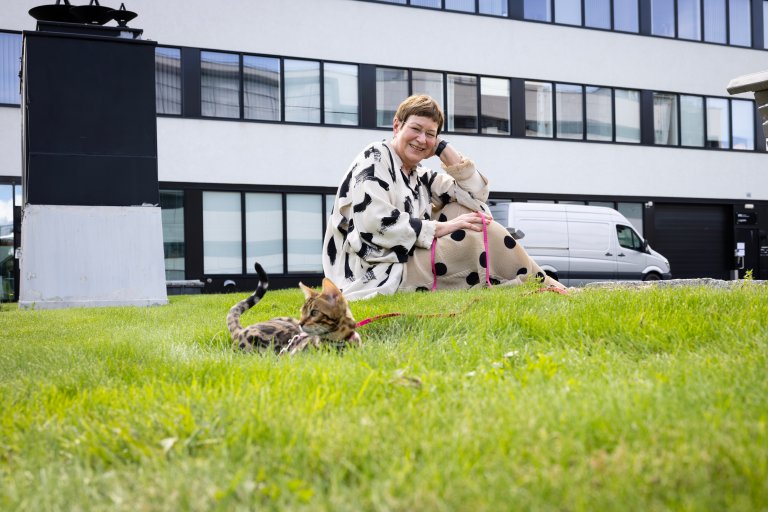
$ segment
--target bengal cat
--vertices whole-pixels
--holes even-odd
[[[248,352],[272,347],[280,355],[287,354],[292,355],[310,346],[319,347],[323,345],[342,347],[348,344],[361,345],[361,338],[355,329],[356,323],[351,313],[347,302],[342,293],[330,279],[324,278],[321,292],[317,292],[301,283],[299,285],[305,296],[305,301],[301,308],[301,316],[299,320],[291,317],[279,317],[245,327],[241,326],[240,319],[241,315],[257,304],[265,294],[269,286],[268,276],[259,263],[255,263],[254,267],[259,279],[256,291],[252,295],[232,306],[227,317],[227,323],[233,342],[233,349]]]

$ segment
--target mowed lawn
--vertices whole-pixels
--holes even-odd
[[[224,321],[229,307],[248,294],[175,296],[163,307],[20,311],[10,304],[0,309],[0,511],[367,510],[428,511],[768,510],[768,285],[746,282],[726,290],[704,287],[657,287],[646,289],[587,289],[569,296],[537,292],[528,287],[395,295],[351,304],[356,319],[398,311],[407,315],[374,322],[360,329],[365,346],[345,351],[307,351],[293,358],[233,353]],[[297,290],[270,291],[261,303],[243,316],[243,324],[297,313],[304,296]],[[411,315],[453,312],[455,316],[419,317]]]

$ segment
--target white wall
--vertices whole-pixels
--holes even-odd
[[[490,178],[492,191],[567,194],[660,196],[700,198],[768,200],[768,155],[748,152],[710,151],[664,147],[654,148],[628,145],[447,135],[448,139],[463,153],[475,160],[479,168]],[[391,137],[390,131],[315,127],[273,124],[158,118],[159,180],[243,184],[287,184],[337,187],[352,160],[366,143]],[[433,158],[426,165],[439,169],[439,162]]]

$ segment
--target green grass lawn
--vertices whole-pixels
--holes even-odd
[[[426,313],[466,310],[457,316],[435,318],[395,317],[361,327],[364,347],[343,352],[309,351],[292,358],[232,353],[224,322],[229,307],[247,294],[173,297],[164,307],[20,311],[10,304],[0,309],[0,509],[37,511],[268,510],[406,510],[410,511],[605,510],[768,510],[768,286],[749,283],[727,290],[706,288],[588,289],[567,297],[520,288],[405,294],[352,303],[356,319],[389,312]],[[298,312],[303,295],[298,289],[272,292],[242,319],[244,324]]]

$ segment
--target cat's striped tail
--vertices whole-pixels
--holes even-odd
[[[269,285],[269,280],[267,274],[258,262],[254,262],[254,267],[259,279],[255,292],[250,296],[231,307],[227,316],[227,325],[231,335],[234,337],[242,328],[240,321],[241,315],[257,304],[266,293]]]

